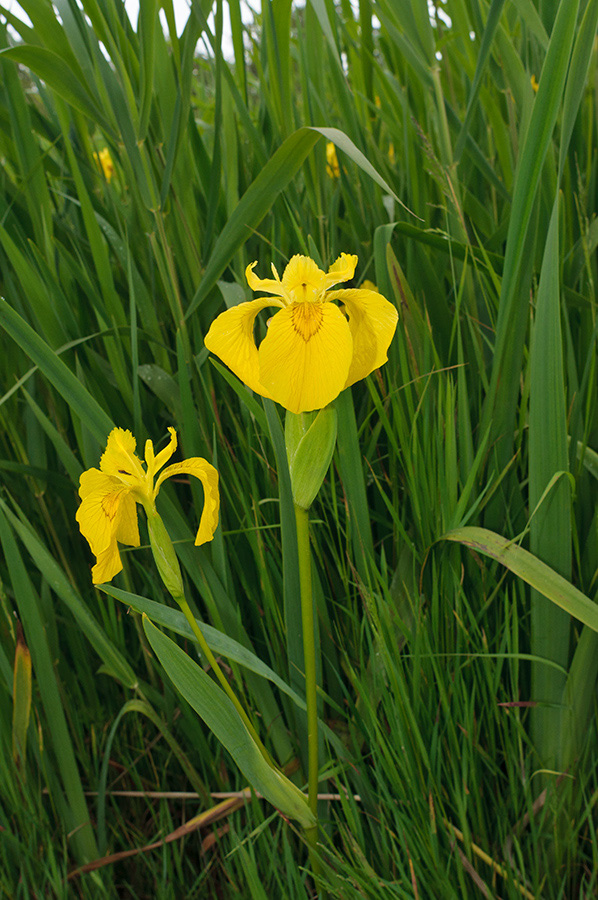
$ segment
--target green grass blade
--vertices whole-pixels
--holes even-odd
[[[0,510],[0,539],[7,562],[18,611],[32,659],[34,674],[45,716],[47,738],[53,749],[57,762],[67,804],[68,828],[72,833],[72,845],[77,858],[82,862],[96,858],[97,850],[72,743],[52,660],[44,623],[40,612],[38,600],[6,518]]]
[[[517,167],[506,249],[490,387],[485,403],[482,427],[483,433],[492,420],[494,437],[499,437],[503,449],[499,460],[506,461],[511,452],[513,427],[527,320],[528,295],[526,283],[518,286],[524,259],[525,244],[543,164],[549,147],[564,91],[577,18],[578,1],[561,3],[543,67],[539,88]]]
[[[568,580],[571,574],[571,547],[572,541],[570,487],[567,479],[560,479],[542,503],[542,497],[555,473],[568,470],[567,417],[563,362],[559,273],[559,210],[557,201],[553,209],[540,278],[530,355],[529,468],[529,504],[534,513],[530,523],[530,550]],[[565,668],[568,662],[570,630],[568,613],[557,608],[544,596],[533,591],[531,597],[531,652],[539,657],[552,659]],[[556,764],[560,711],[542,705],[532,711],[532,737],[545,767],[552,767]],[[560,702],[565,683],[554,670],[539,665],[532,667],[532,699],[554,706]]]
[[[12,309],[4,299],[0,297],[0,325],[13,339],[33,362],[37,365],[99,442],[102,446],[114,425],[110,418],[66,365],[46,343],[16,311]]]

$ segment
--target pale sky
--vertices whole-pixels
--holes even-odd
[[[178,35],[182,32],[189,15],[189,3],[185,0],[173,0],[173,5]],[[224,2],[225,11],[223,27],[223,48],[225,56],[232,58],[233,54],[228,5]],[[139,0],[125,0],[125,5],[129,18],[136,29],[139,7]],[[7,9],[27,23],[31,24],[26,14],[15,0],[9,0],[4,4]],[[257,5],[259,1],[241,0],[241,12],[244,21],[248,22],[252,21],[252,14],[251,7]],[[166,31],[166,21],[162,9],[160,15],[163,26]],[[209,28],[213,29],[213,14],[208,19]]]

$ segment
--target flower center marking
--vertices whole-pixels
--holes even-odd
[[[321,327],[323,318],[322,305],[323,304],[305,301],[304,302],[295,304],[292,313],[292,322],[295,332],[301,336],[307,343],[312,336],[318,332]]]

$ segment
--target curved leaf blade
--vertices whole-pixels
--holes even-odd
[[[441,536],[440,540],[448,540],[460,543],[468,547],[496,560],[550,600],[598,633],[598,605],[576,588],[564,578],[528,551],[500,535],[487,529],[473,526],[468,526],[451,531]]]
[[[279,771],[270,766],[247,730],[231,701],[211,678],[180,647],[164,634],[144,615],[143,626],[149,642],[173,684],[228,751],[249,783],[282,813],[298,821],[303,827],[308,828],[315,824],[315,820],[302,792]]]

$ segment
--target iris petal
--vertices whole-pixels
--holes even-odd
[[[136,440],[130,431],[120,428],[115,428],[109,433],[106,449],[100,460],[100,469],[105,474],[122,478],[130,477],[143,480],[145,476],[141,463],[135,454]]]
[[[127,545],[138,547],[140,544],[137,509],[136,501],[131,493],[125,493],[121,498],[117,518],[115,536],[116,540]]]
[[[270,279],[261,279],[252,271],[257,264],[257,261],[247,266],[245,273],[249,287],[255,292],[260,291],[264,291],[279,296],[284,296],[282,286],[280,280]]]
[[[315,300],[326,287],[326,275],[311,258],[298,254],[293,256],[286,267],[282,277],[282,285],[293,301],[300,302]]]
[[[98,555],[96,564],[92,567],[92,578],[93,584],[101,584],[109,581],[122,570],[123,566],[119,551],[117,545],[115,538],[106,550],[105,550]]]
[[[219,507],[218,472],[213,466],[203,459],[195,457],[171,465],[164,469],[156,482],[155,493],[156,495],[164,480],[175,475],[184,474],[192,475],[201,481],[204,489],[204,505],[195,543],[198,546],[212,539],[214,533],[218,523]]]
[[[214,320],[205,338],[205,347],[216,355],[252,390],[271,399],[272,396],[264,385],[260,382],[259,373],[258,352],[253,335],[254,322],[257,315],[261,310],[269,306],[283,306],[283,303],[272,298],[261,298],[248,302],[242,303],[225,311]]]
[[[114,539],[118,525],[119,506],[124,496],[128,494],[129,488],[116,478],[105,474],[96,469],[90,469],[81,474],[79,492],[82,502],[76,514],[76,519],[79,524],[81,532],[89,542],[92,552],[97,556],[106,550]]]
[[[327,299],[337,299],[344,304],[348,315],[348,323],[353,339],[353,356],[345,385],[347,387],[364,378],[387,361],[387,351],[396,329],[398,313],[395,307],[378,292],[361,289],[348,289],[327,293]]]
[[[271,396],[289,411],[296,413],[322,408],[332,401],[345,386],[353,352],[353,342],[347,320],[336,305],[325,303],[297,303],[276,313],[270,322],[268,332],[259,349],[259,370],[261,383],[271,392]]]
[[[356,255],[342,253],[337,259],[329,268],[328,272],[325,276],[325,288],[329,288],[335,284],[345,282],[353,278],[358,259]],[[328,294],[325,299],[330,299]]]
[[[167,446],[160,451],[156,456],[154,460],[154,465],[152,473],[152,478],[168,461],[174,453],[177,447],[177,435],[175,429],[172,427],[168,427],[168,431],[170,435],[170,440]]]

